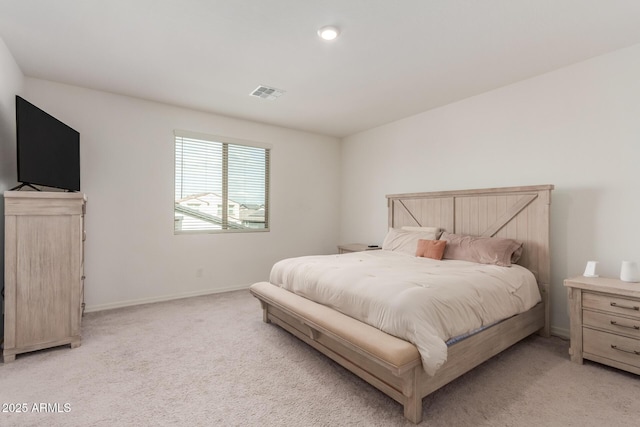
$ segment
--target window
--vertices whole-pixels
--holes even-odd
[[[175,188],[174,233],[201,232],[228,232],[269,231],[269,177],[270,147],[260,144],[228,138],[196,134],[183,131],[175,131]]]

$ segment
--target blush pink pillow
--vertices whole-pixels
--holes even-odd
[[[433,259],[437,260],[441,260],[443,256],[447,242],[444,240],[431,240],[419,239],[416,254],[417,257],[424,257]]]
[[[466,235],[460,235],[444,232],[439,239],[448,241],[444,255],[444,259],[451,259],[468,261],[486,264],[493,264],[507,267],[517,262],[522,253],[523,247],[523,243],[508,238],[486,237],[481,237]]]

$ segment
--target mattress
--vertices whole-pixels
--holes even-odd
[[[274,264],[270,276],[271,283],[313,301],[330,307],[347,315],[414,344],[419,351],[425,371],[432,376],[447,359],[447,340],[468,334],[499,321],[528,310],[537,304],[541,299],[535,278],[531,272],[520,266],[504,267],[452,260],[437,261],[427,258],[415,257],[391,251],[382,250],[360,252],[338,255],[310,256],[286,259]]]

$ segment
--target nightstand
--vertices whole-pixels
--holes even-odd
[[[628,283],[617,279],[580,276],[565,280],[564,284],[568,289],[570,316],[570,333],[571,343],[569,352],[572,361],[581,364],[586,359],[611,366],[640,375],[640,283]]]
[[[348,244],[338,245],[338,253],[341,254],[346,253],[366,251],[373,250],[379,250],[382,248],[378,246],[372,247],[365,244],[354,243],[352,244]]]

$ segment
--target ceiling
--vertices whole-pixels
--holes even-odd
[[[343,137],[640,42],[640,0],[109,0],[0,0],[0,34],[25,76],[39,78],[172,104],[199,110],[333,136]],[[274,101],[248,96],[260,84],[287,91]],[[336,24],[341,30],[340,38],[332,42],[321,41],[316,34],[318,27]]]

